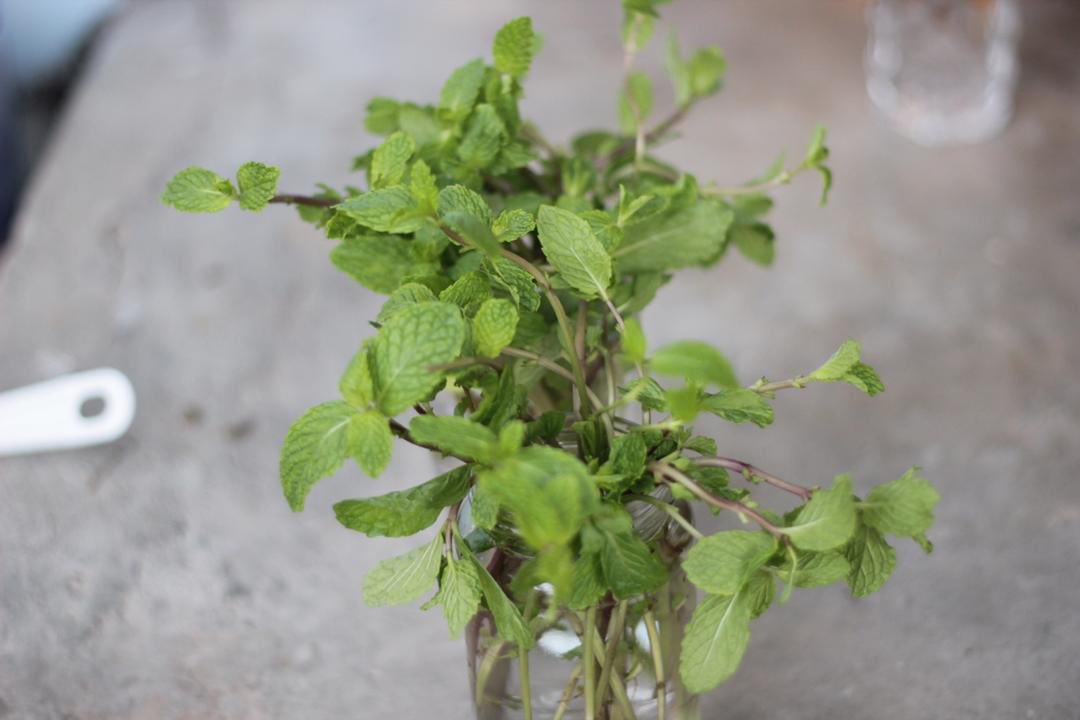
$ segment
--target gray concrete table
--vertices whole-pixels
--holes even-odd
[[[110,447],[0,461],[0,719],[469,717],[462,647],[446,638],[442,617],[408,608],[369,610],[360,601],[361,576],[380,558],[409,543],[367,539],[338,527],[328,507],[334,499],[387,491],[427,478],[432,461],[401,449],[387,478],[374,483],[349,470],[318,488],[301,516],[288,512],[276,482],[276,449],[290,421],[311,404],[333,396],[337,377],[379,301],[329,265],[326,244],[288,211],[186,218],[164,210],[156,199],[170,173],[191,162],[228,171],[251,158],[280,165],[286,188],[304,192],[314,181],[346,182],[349,157],[371,143],[361,124],[365,99],[377,94],[433,99],[447,70],[484,50],[500,20],[531,11],[548,42],[528,84],[527,111],[561,141],[580,125],[611,123],[620,61],[614,3],[384,3],[239,1],[137,3],[107,31],[27,199],[0,275],[0,389],[67,371],[110,364],[130,374],[138,391],[139,415],[130,436]],[[899,570],[882,594],[855,604],[839,588],[805,591],[758,623],[738,677],[708,697],[709,718],[1063,719],[1080,717],[1080,54],[1075,40],[1080,14],[1065,1],[1027,3],[1029,32],[1017,120],[998,141],[978,147],[930,151],[913,146],[876,124],[863,95],[861,4],[739,1],[677,3],[668,14],[682,26],[685,46],[718,41],[731,59],[727,91],[691,119],[665,154],[705,177],[733,183],[760,172],[782,147],[795,154],[818,119],[830,128],[837,185],[830,208],[818,210],[813,181],[782,190],[776,220],[781,252],[771,272],[734,257],[712,272],[688,272],[663,292],[645,322],[655,343],[687,335],[718,340],[746,376],[803,371],[848,336],[860,338],[889,389],[873,402],[845,388],[819,388],[778,400],[776,425],[768,431],[712,425],[726,450],[812,484],[849,470],[863,489],[919,463],[944,491],[932,557],[903,545]],[[644,65],[659,69],[658,51]]]

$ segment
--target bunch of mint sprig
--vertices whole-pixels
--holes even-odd
[[[751,260],[767,266],[774,256],[774,233],[764,219],[773,202],[766,193],[810,169],[823,175],[822,205],[831,184],[823,129],[816,129],[801,162],[788,168],[781,160],[760,178],[736,187],[706,186],[652,154],[693,107],[720,90],[726,67],[720,50],[705,47],[686,58],[671,37],[666,64],[674,88],[675,112],[654,123],[653,80],[633,68],[636,53],[653,35],[657,2],[625,0],[626,74],[617,105],[621,131],[586,131],[559,149],[519,115],[522,82],[541,43],[528,17],[510,21],[495,36],[492,64],[476,59],[453,71],[434,106],[377,97],[369,103],[365,127],[385,140],[353,161],[368,189],[321,187],[313,196],[278,193],[278,169],[254,161],[239,168],[234,183],[206,169],[189,167],[169,181],[162,200],[184,212],[217,212],[236,202],[245,211],[288,203],[334,242],[330,261],[368,289],[388,296],[340,380],[341,398],[315,406],[290,427],[281,455],[281,482],[290,507],[300,511],[312,486],[351,458],[372,478],[385,471],[398,439],[459,460],[457,468],[408,490],[336,503],[333,510],[343,526],[373,536],[400,537],[424,532],[445,518],[417,549],[380,563],[365,580],[364,598],[372,606],[407,603],[431,592],[456,636],[478,612],[490,613],[501,635],[526,650],[534,645],[539,620],[560,608],[584,609],[645,596],[663,586],[675,562],[707,597],[695,611],[681,646],[681,681],[693,692],[714,687],[736,671],[749,639],[749,624],[773,603],[780,581],[782,603],[794,588],[846,582],[857,598],[878,590],[893,571],[896,556],[885,535],[912,538],[926,549],[938,492],[913,469],[857,498],[846,474],[824,489],[784,481],[751,464],[720,455],[716,439],[694,434],[691,425],[702,413],[766,428],[772,421],[775,392],[839,381],[875,396],[884,386],[850,339],[818,369],[792,379],[741,384],[721,351],[702,341],[680,341],[650,351],[637,317],[678,268],[715,265],[732,244]],[[698,541],[681,558],[666,556],[636,532],[627,504],[652,504]],[[748,528],[703,535],[683,515],[685,501],[736,515]],[[491,548],[527,558],[512,580],[494,577],[476,555]],[[798,505],[784,514],[757,505],[750,490],[761,482],[791,493]],[[550,607],[526,606],[525,598],[538,583],[551,583]],[[435,414],[432,401],[441,394],[455,398],[454,414]],[[468,496],[469,528],[458,522]]]

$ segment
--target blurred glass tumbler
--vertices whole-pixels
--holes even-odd
[[[1017,48],[1021,15],[1015,0],[874,0],[868,10],[869,36],[865,58],[867,90],[871,100],[899,132],[918,143],[928,145],[975,143],[988,139],[1001,132],[1011,119],[1018,68]]]

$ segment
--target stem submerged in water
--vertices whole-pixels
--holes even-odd
[[[524,720],[532,720],[533,716],[532,711],[531,693],[529,673],[529,652],[524,646],[518,645],[518,652],[519,667],[521,690],[521,697],[523,708],[523,716]]]
[[[666,686],[666,676],[664,666],[663,649],[661,645],[656,619],[653,610],[648,610],[644,615],[643,619],[649,639],[651,653],[653,659],[656,688],[657,720],[665,720],[667,699]]]
[[[585,695],[585,720],[596,720],[596,688],[594,646],[593,637],[596,631],[596,607],[592,606],[586,611],[584,628],[582,640],[582,648],[584,671]]]

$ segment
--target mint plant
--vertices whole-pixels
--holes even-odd
[[[717,450],[724,439],[695,435],[691,424],[703,414],[766,428],[773,420],[776,393],[827,383],[848,384],[873,397],[885,387],[850,339],[819,367],[795,378],[742,383],[720,349],[692,339],[650,349],[638,316],[677,269],[719,263],[731,246],[756,263],[768,266],[774,255],[770,192],[807,172],[821,173],[823,206],[832,181],[823,129],[816,129],[799,163],[778,162],[758,179],[731,187],[704,184],[653,154],[689,111],[720,90],[726,69],[723,53],[711,47],[684,56],[673,35],[667,45],[667,68],[674,89],[675,111],[655,123],[652,79],[634,68],[634,57],[653,35],[659,1],[624,0],[626,76],[618,98],[619,131],[584,131],[563,148],[550,143],[519,112],[523,81],[542,43],[529,18],[512,19],[494,38],[492,64],[478,58],[453,71],[434,105],[375,97],[368,105],[365,127],[385,140],[352,162],[368,188],[322,186],[311,196],[280,193],[278,168],[251,161],[238,169],[235,183],[201,167],[184,169],[170,181],[161,199],[183,212],[217,212],[235,203],[247,212],[287,204],[335,243],[329,260],[368,289],[388,297],[340,378],[340,396],[308,410],[290,427],[280,456],[280,482],[289,505],[299,512],[313,486],[351,459],[373,479],[385,471],[399,441],[457,460],[456,468],[407,490],[338,502],[333,508],[340,524],[369,536],[421,536],[413,550],[380,563],[364,581],[364,600],[373,607],[430,598],[424,607],[441,606],[452,635],[466,633],[478,709],[502,704],[533,718],[529,651],[555,630],[575,639],[560,651],[569,671],[553,716],[580,705],[587,718],[636,716],[628,689],[647,677],[661,719],[671,703],[689,713],[693,695],[717,686],[736,672],[748,644],[751,622],[797,589],[846,582],[855,598],[880,590],[896,564],[887,536],[911,538],[926,550],[938,493],[914,468],[858,497],[847,474],[822,487],[792,483]],[[691,521],[692,507],[727,516],[741,527],[703,535]],[[759,505],[751,492],[764,483],[789,493],[795,506],[774,510]],[[516,661],[517,696],[499,691],[497,669],[511,657]]]

